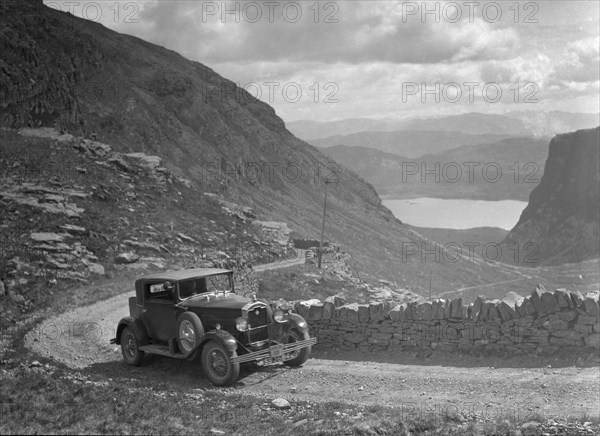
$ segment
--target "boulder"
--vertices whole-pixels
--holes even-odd
[[[416,319],[421,320],[431,320],[432,318],[432,304],[428,302],[424,302],[417,305],[416,310]]]
[[[584,339],[584,341],[586,346],[597,348],[600,348],[600,333],[594,333],[589,335]]]
[[[551,332],[562,330],[568,330],[569,326],[569,322],[562,320],[558,319],[558,320],[549,321],[546,323],[544,323],[544,327],[548,328]]]
[[[577,323],[580,324],[593,325],[597,323],[599,318],[591,316],[583,315],[579,314],[577,318]]]
[[[379,303],[371,303],[369,306],[369,319],[372,321],[380,321],[384,319],[385,317],[384,306],[382,302],[377,302]]]
[[[446,300],[444,306],[444,319],[449,319],[451,316],[451,300]]]
[[[444,319],[444,309],[446,301],[447,300],[441,299],[435,299],[433,303],[432,304],[432,315],[433,319],[438,319],[436,320]]]
[[[101,264],[97,263],[91,263],[87,265],[87,267],[88,271],[93,274],[101,275],[105,275],[105,270],[103,266]]]
[[[87,233],[87,229],[83,227],[75,225],[69,224],[65,224],[60,226],[61,229],[70,232],[81,234]]]
[[[462,316],[462,298],[459,297],[451,301],[450,306],[450,318],[460,319]]]
[[[71,235],[67,233],[60,233],[60,234],[49,232],[35,232],[30,234],[30,238],[38,242],[63,242],[65,238],[71,237]]]
[[[497,306],[501,316],[502,320],[508,320],[512,319],[517,318],[516,305],[524,298],[518,294],[514,292],[510,292],[506,294]]]
[[[570,297],[566,290],[562,289],[557,289],[554,293],[560,309],[567,309],[571,308],[570,301]]]
[[[484,297],[480,296],[478,296],[474,302],[471,311],[471,317],[470,317],[472,321],[478,321],[481,315],[483,305],[484,301]]]
[[[335,308],[332,300],[329,299],[332,297],[328,297],[323,304],[322,319],[324,320],[328,320],[333,319],[334,315]]]
[[[582,294],[578,291],[574,291],[570,293],[571,297],[572,303],[574,309],[580,308],[578,309],[584,309],[584,298]]]
[[[13,291],[9,291],[8,294],[9,297],[14,303],[19,304],[24,304],[26,300],[25,300],[24,296],[18,293]]]
[[[552,314],[557,312],[560,310],[557,299],[556,298],[554,294],[549,292],[546,292],[541,295],[541,299],[542,303],[543,304],[547,314]]]
[[[120,264],[129,264],[134,263],[139,260],[140,257],[135,253],[133,252],[125,252],[117,255],[115,259],[115,263]]]
[[[600,314],[600,310],[597,296],[597,294],[595,299],[594,296],[586,296],[584,302],[585,311],[588,315],[593,316],[599,316]]]
[[[314,321],[322,319],[323,305],[320,300],[316,299],[310,299],[312,300],[303,301],[299,303],[307,308],[304,312],[306,314],[304,318],[308,321]]]
[[[363,342],[366,340],[366,336],[364,334],[360,333],[347,333],[343,335],[343,340],[347,342],[349,342],[353,344],[358,344]]]
[[[350,322],[355,323],[359,322],[359,305],[356,303],[346,304],[347,312],[347,321]]]
[[[287,409],[291,407],[290,403],[286,400],[282,398],[276,398],[278,399],[274,399],[271,403],[274,408],[279,409]]]
[[[547,315],[546,309],[542,301],[542,295],[547,292],[544,286],[539,283],[534,290],[531,295],[531,300],[536,311],[539,316],[543,316]]]
[[[369,305],[364,304],[360,304],[359,306],[358,304],[358,318],[359,322],[365,323],[369,321],[369,309],[370,311]]]
[[[402,304],[398,305],[393,308],[389,311],[389,315],[392,321],[395,322],[404,322],[405,316],[405,311],[407,306],[406,302]]]
[[[577,312],[574,310],[568,310],[570,311],[565,311],[558,313],[558,318],[565,321],[570,321],[568,322],[575,320],[577,317]]]
[[[194,243],[196,242],[193,238],[186,235],[182,233],[177,233],[177,235],[182,241]]]
[[[518,313],[523,317],[532,316],[536,314],[536,311],[532,301],[532,298],[529,296],[524,298],[520,301],[516,303],[515,307]]]

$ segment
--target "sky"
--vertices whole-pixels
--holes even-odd
[[[187,58],[201,62],[271,105],[286,122],[302,119],[326,121],[349,118],[404,118],[418,116],[439,116],[468,112],[499,113],[514,111],[544,111],[599,112],[600,41],[599,1],[468,1],[446,2],[366,1],[180,1],[43,1],[47,5],[102,24],[116,31],[133,35],[178,52]]]

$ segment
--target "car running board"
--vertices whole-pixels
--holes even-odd
[[[190,356],[183,355],[182,353],[175,353],[171,352],[168,346],[164,345],[149,344],[147,345],[139,346],[139,350],[149,353],[154,354],[181,359],[185,359]]]

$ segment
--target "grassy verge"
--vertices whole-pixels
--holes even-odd
[[[123,377],[105,378],[47,365],[33,366],[20,363],[8,369],[4,364],[0,376],[0,405],[1,409],[0,434],[60,433],[65,434],[91,433],[118,434],[144,433],[165,434],[293,435],[518,435],[523,423],[509,419],[499,419],[484,422],[449,412],[426,413],[379,406],[361,406],[332,402],[309,403],[292,401],[288,408],[280,409],[273,407],[270,399],[239,394],[232,390],[174,388],[159,382],[149,384],[143,380]],[[533,421],[530,425],[542,425]]]

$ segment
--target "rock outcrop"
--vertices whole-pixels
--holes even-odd
[[[523,265],[532,266],[540,264],[550,265],[566,263],[573,263],[592,258],[598,258],[600,251],[600,127],[559,135],[552,139],[544,173],[539,185],[532,191],[529,201],[518,222],[503,242],[511,250],[505,250],[515,254],[515,248],[519,248],[520,254],[515,260]]]

